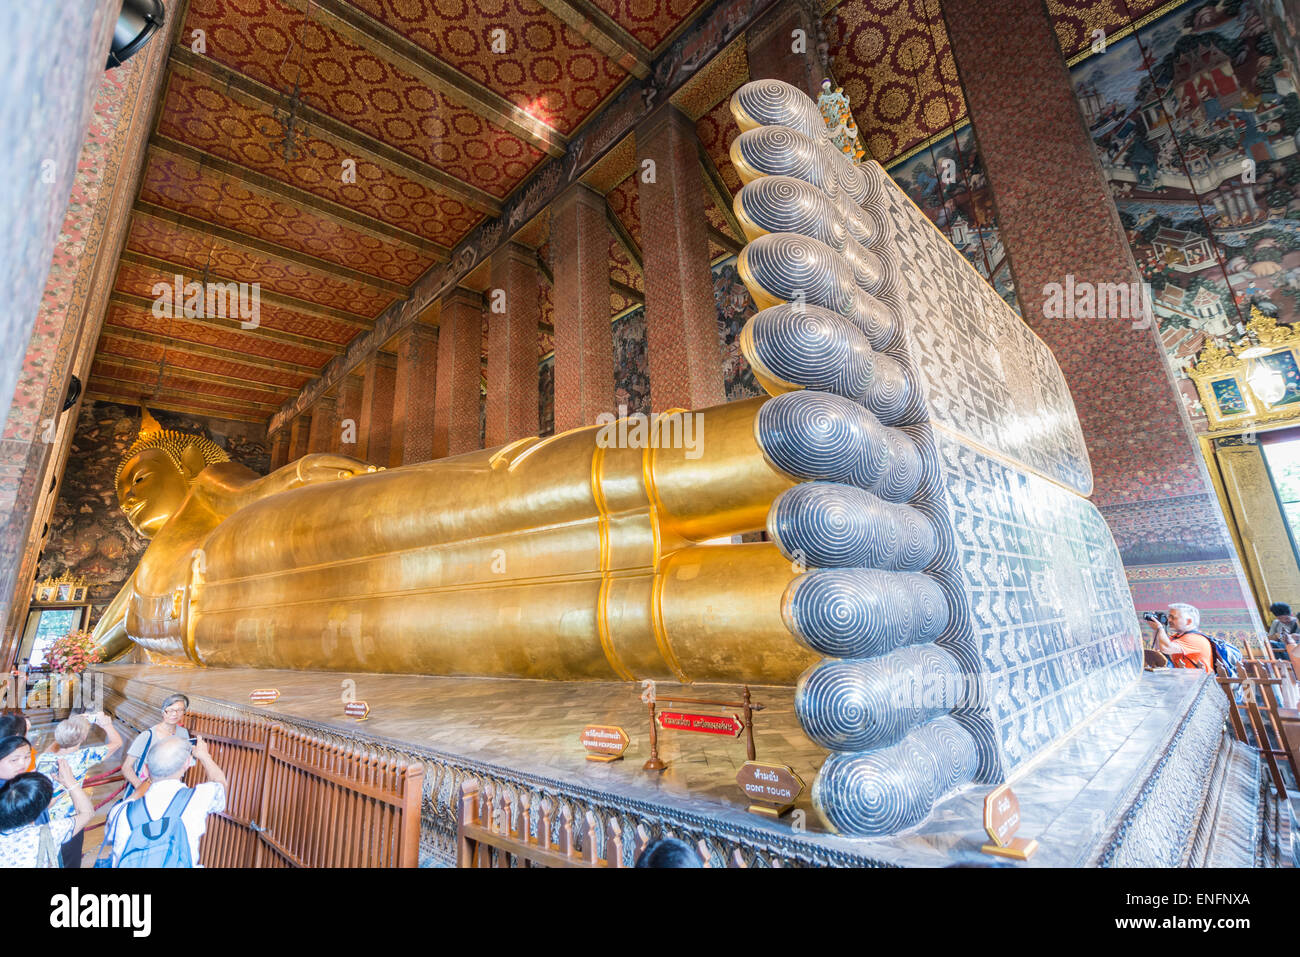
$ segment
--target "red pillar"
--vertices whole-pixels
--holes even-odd
[[[308,442],[308,451],[312,453],[329,452],[335,431],[336,409],[336,400],[333,396],[321,395],[312,406],[310,432]]]
[[[550,225],[550,245],[554,279],[553,297],[555,368],[554,432],[558,434],[566,430],[594,424],[599,414],[612,411],[614,391],[613,345],[610,321],[609,238],[604,197],[581,182],[569,188],[552,206]]]
[[[804,4],[790,0],[774,7],[746,30],[746,51],[750,80],[779,79],[798,87],[815,98],[821,91],[821,82],[827,75],[822,63],[825,40],[820,21],[809,16],[809,10]]]
[[[311,425],[311,415],[303,414],[294,419],[291,427],[288,459],[290,463],[296,461],[308,452],[308,442]]]
[[[704,214],[707,199],[700,169],[694,125],[670,104],[651,116],[636,130],[636,139],[644,269],[648,356],[652,411],[661,412],[671,408],[700,409],[725,402],[719,334],[709,263],[708,222]]]
[[[541,315],[535,254],[525,247],[510,242],[494,253],[491,264],[492,286],[488,294],[488,358],[487,373],[486,448],[503,445],[520,438],[538,435],[539,427],[538,391],[538,331]]]
[[[433,443],[438,337],[438,329],[423,322],[415,322],[400,333],[398,344],[392,429],[389,462],[390,467],[426,461],[433,457]]]
[[[1240,635],[1259,629],[1258,618],[1186,413],[1176,390],[1155,326],[1134,329],[1134,319],[1046,319],[1042,309],[1049,283],[1127,283],[1142,281],[1078,107],[1065,63],[1042,0],[941,0],[972,123],[996,203],[999,226],[1025,319],[1052,349],[1071,389],[1088,447],[1094,476],[1093,500],[1107,520],[1122,554],[1138,609],[1162,607],[1171,601],[1187,601],[1202,608],[1202,630]]]
[[[482,345],[482,297],[477,293],[457,287],[441,302],[434,421],[434,458],[467,452],[481,447],[480,408],[481,353]]]
[[[353,374],[345,376],[339,387],[338,414],[337,427],[333,438],[332,449],[338,453],[361,458],[362,452],[359,442],[359,426],[362,405],[363,379],[359,374]]]
[[[389,457],[396,369],[396,357],[390,354],[380,352],[373,355],[365,361],[361,413],[358,432],[359,457],[374,465],[387,466]]]
[[[288,460],[289,438],[289,431],[283,428],[271,436],[271,470],[273,471],[285,465]]]

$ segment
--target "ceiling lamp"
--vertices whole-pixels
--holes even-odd
[[[1286,395],[1286,384],[1281,372],[1266,366],[1261,362],[1255,361],[1251,363],[1254,367],[1248,375],[1248,381],[1252,390],[1261,401],[1270,406],[1274,405]]]
[[[116,23],[106,69],[112,70],[137,53],[162,26],[165,18],[165,11],[162,0],[124,0]]]

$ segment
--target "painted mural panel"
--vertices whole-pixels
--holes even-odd
[[[993,204],[993,197],[972,130],[967,126],[889,167],[887,171],[923,213],[931,220],[1009,305],[1018,310],[1013,282],[1007,256],[999,235]]]
[[[1198,429],[1205,429],[1205,414],[1185,371],[1207,339],[1230,342],[1241,336],[1252,305],[1288,324],[1300,318],[1300,158],[1297,154],[1300,108],[1296,82],[1254,0],[1190,0],[1072,67],[1073,84],[1141,272],[1151,286],[1153,309],[1180,391]]]

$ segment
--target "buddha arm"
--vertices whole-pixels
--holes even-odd
[[[129,603],[134,587],[135,577],[133,573],[124,583],[112,601],[107,607],[100,618],[93,633],[95,645],[100,649],[101,661],[111,661],[124,654],[131,648],[131,642],[126,631],[126,615]]]
[[[232,511],[271,495],[310,484],[333,481],[371,472],[380,471],[378,467],[349,456],[330,453],[311,453],[266,475],[241,484],[232,482],[223,470],[212,468],[205,470],[203,476],[207,481],[205,490],[212,498],[227,499],[227,507],[218,511]]]

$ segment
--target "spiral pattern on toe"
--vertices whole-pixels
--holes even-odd
[[[728,106],[739,127],[744,130],[759,126],[783,126],[792,128],[813,139],[824,138],[826,134],[825,122],[820,111],[803,91],[781,80],[765,79],[747,83],[734,93]]]
[[[740,271],[771,297],[782,300],[819,306],[847,316],[853,308],[857,290],[851,274],[841,257],[825,244],[796,233],[773,233],[762,236],[746,245],[740,256]]]
[[[930,813],[932,802],[914,779],[914,771],[896,747],[862,754],[834,752],[826,759],[814,782],[812,793],[814,805],[825,820],[839,833],[865,837],[893,834],[918,824]]]
[[[929,519],[910,507],[885,502],[866,491],[852,486],[822,482],[807,482],[782,492],[774,501],[768,515],[767,530],[786,557],[818,568],[855,567],[895,570],[919,570],[929,563],[937,549],[937,538]]]
[[[740,340],[741,350],[750,364],[776,378],[802,387],[824,391],[857,400],[872,393],[876,357],[863,335],[843,317],[817,306],[800,307],[786,304],[772,307],[754,315],[742,330]]]
[[[940,782],[940,794],[946,793],[955,787],[973,779],[978,770],[979,758],[974,739],[951,716],[943,715],[925,724],[918,732],[932,753],[940,757],[939,765],[944,774]]]
[[[869,383],[861,399],[883,424],[891,425],[910,420],[914,414],[917,401],[909,375],[899,361],[888,355],[875,354]]]
[[[867,470],[867,458],[880,461],[882,472],[888,454],[881,439],[874,434],[881,429],[869,412],[849,400],[821,392],[800,391],[783,394],[767,401],[759,410],[755,424],[760,446],[773,464],[788,475],[803,479],[845,480],[855,473]]]
[[[858,751],[884,746],[900,740],[910,727],[904,724],[903,710],[897,706],[893,671],[883,659],[872,661],[825,661],[811,668],[801,676],[796,690],[795,711],[806,734],[816,743],[831,750]]]
[[[883,292],[889,283],[889,272],[883,259],[877,254],[865,248],[854,240],[849,240],[844,245],[841,254],[851,269],[856,285],[871,296]]]
[[[829,569],[814,570],[795,579],[787,588],[782,600],[783,622],[800,643],[818,653],[831,658],[874,658],[908,645],[931,641],[942,633],[949,620],[947,603],[937,583],[926,575],[866,569]]]
[[[798,132],[778,126],[765,126],[743,132],[733,141],[730,152],[731,159],[742,182],[749,182],[764,176],[789,176],[811,184],[833,201],[838,194],[837,177],[825,154],[814,140]]]
[[[796,178],[784,176],[769,176],[750,182],[744,186],[734,201],[735,212],[750,240],[764,233],[795,233],[812,238],[838,251],[843,249],[848,236],[847,228],[837,215],[835,205],[817,187]]]
[[[877,433],[883,446],[885,461],[883,467],[878,470],[865,460],[861,460],[861,467],[851,472],[856,484],[862,485],[880,497],[891,502],[906,502],[915,494],[922,478],[922,471],[920,457],[915,445],[905,434],[898,430],[880,427]]]
[[[889,307],[857,287],[853,281],[852,298],[853,302],[847,311],[839,310],[865,334],[873,349],[879,352],[893,347],[899,339],[900,333],[897,319]]]

